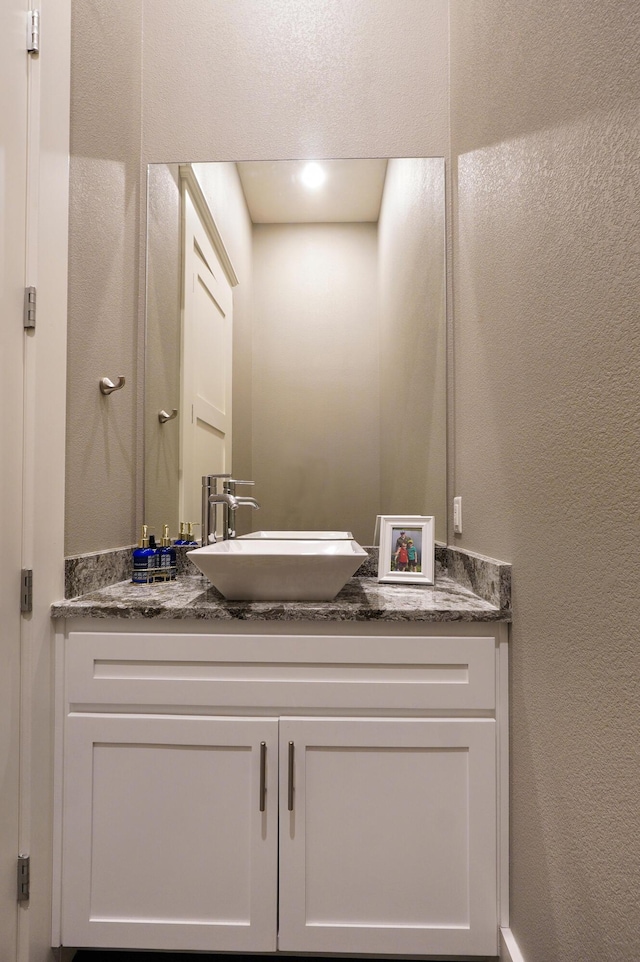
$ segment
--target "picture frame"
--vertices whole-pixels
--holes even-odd
[[[435,518],[431,516],[414,516],[380,515],[380,542],[378,572],[378,582],[389,584],[414,584],[433,585],[435,581]]]

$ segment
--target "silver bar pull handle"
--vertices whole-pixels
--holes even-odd
[[[261,813],[265,811],[266,807],[266,753],[267,749],[266,742],[262,741],[260,744],[260,777],[259,798],[260,800],[259,809]]]
[[[289,741],[288,750],[288,811],[293,811],[294,803],[294,741]]]

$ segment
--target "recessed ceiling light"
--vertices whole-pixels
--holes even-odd
[[[315,189],[321,186],[324,182],[326,178],[326,173],[322,167],[316,162],[311,162],[306,164],[301,173],[301,179],[305,186],[312,189]]]

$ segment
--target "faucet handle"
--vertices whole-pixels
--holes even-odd
[[[223,490],[231,495],[235,495],[236,491],[236,485],[253,485],[256,483],[254,481],[244,480],[237,480],[228,475],[228,480],[223,481]]]

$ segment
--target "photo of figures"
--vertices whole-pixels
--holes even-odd
[[[387,584],[400,583],[433,585],[435,573],[435,518],[431,516],[388,516],[380,515],[375,528],[380,536],[380,548],[378,570],[378,580]]]
[[[393,527],[392,532],[392,556],[390,562],[391,571],[408,572],[421,572],[422,546],[422,532],[420,528],[405,529]]]

